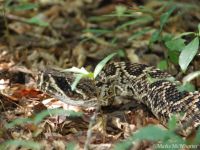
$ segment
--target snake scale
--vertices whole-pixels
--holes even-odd
[[[130,98],[146,105],[149,110],[155,115],[157,119],[161,121],[162,124],[166,125],[169,119],[173,114],[181,116],[179,122],[181,124],[188,123],[186,122],[190,121],[190,127],[197,128],[200,123],[200,92],[195,92],[179,91],[175,82],[168,80],[170,78],[174,78],[166,72],[160,70],[155,67],[142,64],[133,63],[127,62],[115,62],[111,63],[108,63],[98,75],[95,81],[91,79],[86,78],[82,78],[78,84],[76,90],[74,91],[71,90],[71,86],[76,76],[72,73],[65,73],[58,71],[53,70],[49,71],[44,71],[39,73],[38,78],[37,84],[40,90],[68,104],[82,106],[82,107],[101,106],[110,106],[119,104],[120,105],[126,103],[125,99]]]

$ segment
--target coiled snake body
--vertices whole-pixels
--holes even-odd
[[[45,71],[39,74],[38,79],[38,87],[44,92],[68,104],[77,105],[85,107],[96,106],[98,105],[103,106],[109,106],[113,105],[126,103],[128,101],[123,101],[123,97],[128,97],[146,105],[153,114],[165,125],[173,114],[182,116],[179,121],[181,125],[189,121],[190,121],[190,126],[194,127],[198,127],[200,123],[200,92],[194,92],[194,93],[183,91],[179,91],[175,83],[169,80],[169,78],[173,78],[171,75],[158,69],[154,67],[141,64],[132,63],[128,62],[115,62],[107,64],[94,81],[91,79],[87,79],[85,78],[81,79],[75,91],[72,91],[70,86],[73,82],[75,78],[75,75],[71,73],[63,73],[56,71]]]

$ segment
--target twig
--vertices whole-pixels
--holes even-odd
[[[89,127],[88,128],[86,141],[84,146],[84,150],[88,150],[89,148],[90,141],[92,134],[92,126],[94,125],[97,115],[98,111],[99,113],[100,107],[99,105],[98,105],[94,113],[90,119]]]
[[[98,101],[96,109],[94,113],[90,119],[90,121],[87,133],[86,141],[84,146],[84,150],[88,150],[89,148],[90,141],[92,134],[92,127],[94,124],[97,117],[97,113],[99,112],[101,107],[100,102],[101,97],[102,99],[102,95],[99,93],[101,93],[97,88],[97,94],[98,92],[97,97],[97,99]]]

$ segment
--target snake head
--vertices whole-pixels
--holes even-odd
[[[46,93],[51,96],[68,104],[78,106],[89,107],[93,107],[97,105],[97,94],[93,79],[83,78],[81,79],[78,84],[75,90],[72,90],[71,86],[74,81],[76,77],[75,73],[63,72],[56,70],[51,70],[53,69],[50,70],[40,71],[37,76],[37,86],[42,92]]]

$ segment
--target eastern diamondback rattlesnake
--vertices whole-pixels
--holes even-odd
[[[70,86],[73,82],[75,78],[74,74],[68,73],[63,73],[56,71],[45,71],[39,74],[38,79],[38,87],[44,92],[68,104],[77,105],[85,107],[98,106],[96,105],[105,106],[109,106],[126,103],[128,101],[123,101],[123,97],[128,97],[136,100],[141,103],[145,104],[149,109],[165,126],[169,119],[173,114],[181,116],[179,120],[180,124],[184,124],[190,120],[190,126],[194,127],[198,127],[200,123],[200,93],[196,92],[192,93],[184,91],[179,91],[175,83],[176,82],[169,81],[168,79],[173,77],[171,75],[156,68],[142,64],[131,63],[127,62],[116,62],[107,64],[94,81],[91,79],[87,79],[85,78],[81,79],[75,91],[72,91]]]

